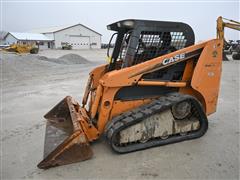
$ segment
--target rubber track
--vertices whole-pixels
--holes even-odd
[[[141,106],[135,109],[121,114],[113,118],[112,121],[109,121],[105,129],[105,133],[104,133],[106,137],[108,142],[114,151],[121,153],[126,153],[134,151],[141,150],[153,147],[179,142],[192,139],[198,138],[204,135],[208,128],[208,121],[206,116],[199,101],[195,98],[189,95],[182,94],[178,93],[170,93],[157,99],[146,105]],[[116,138],[118,133],[122,130],[130,126],[140,122],[146,118],[157,113],[160,113],[165,110],[170,108],[175,104],[182,101],[190,101],[192,105],[193,109],[194,116],[198,118],[200,122],[200,126],[199,130],[191,132],[184,136],[177,135],[173,135],[166,139],[162,139],[158,138],[152,139],[145,143],[129,143],[122,146],[116,144]]]

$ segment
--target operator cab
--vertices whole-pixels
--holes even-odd
[[[146,61],[165,54],[181,49],[194,44],[195,39],[193,30],[190,26],[184,23],[177,22],[155,21],[143,20],[127,19],[129,20],[124,20],[113,23],[107,26],[107,30],[117,31],[112,36],[110,40],[109,46],[114,36],[116,36],[115,45],[112,54],[109,67],[109,71],[116,69],[119,69],[132,66]],[[108,56],[110,56],[109,53],[109,48],[108,51]]]

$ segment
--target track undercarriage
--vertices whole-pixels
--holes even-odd
[[[161,97],[149,104],[140,107],[128,112],[122,114],[116,117],[107,125],[105,133],[108,141],[114,151],[121,153],[125,153],[162,145],[188,140],[200,137],[207,131],[208,125],[207,117],[203,111],[201,105],[196,99],[191,96],[177,93],[172,93]]]

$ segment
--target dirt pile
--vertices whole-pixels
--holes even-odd
[[[88,60],[81,56],[76,54],[67,54],[65,55],[64,55],[58,58],[48,58],[44,56],[39,56],[37,57],[39,60],[51,62],[59,64],[71,65],[76,64],[89,64],[90,62]]]
[[[58,72],[57,70],[59,69],[68,71],[69,68],[75,68],[86,67],[82,65],[91,65],[92,63],[87,60],[79,55],[73,54],[69,54],[62,56],[58,58],[50,58],[43,56],[29,54],[25,55],[12,54],[6,53],[1,53],[0,56],[0,65],[2,68],[2,81],[9,81],[10,79],[14,81],[16,80],[21,81],[25,79],[33,79],[33,77],[41,76],[42,77],[52,73],[53,72]]]

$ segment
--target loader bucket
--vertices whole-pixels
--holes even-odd
[[[79,104],[75,101],[69,96],[67,96],[58,104],[44,116],[47,120],[45,136],[44,155],[44,159],[37,166],[42,169],[46,169],[52,167],[81,161],[86,160],[92,157],[93,153],[91,149],[87,138],[79,121],[81,119],[81,115],[78,110],[80,108]]]

